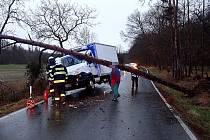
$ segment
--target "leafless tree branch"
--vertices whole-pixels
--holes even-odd
[[[95,18],[95,10],[88,7],[84,8],[80,7],[77,5],[71,2],[61,2],[57,0],[42,0],[42,4],[34,11],[33,11],[29,14],[25,20],[26,23],[30,28],[32,32],[37,38],[42,39],[49,40],[53,40],[57,41],[60,45],[60,47],[63,47],[63,43],[74,37],[78,32],[81,27],[85,25],[88,26],[93,25],[93,21]]]
[[[18,42],[14,42],[10,43],[0,47],[0,49],[4,49],[5,48],[16,44]]]

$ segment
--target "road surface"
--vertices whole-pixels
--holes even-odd
[[[150,81],[139,78],[139,86],[138,90],[132,90],[131,87],[130,75],[126,75],[120,85],[120,91],[121,97],[119,98],[119,102],[115,102],[111,101],[112,97],[113,96],[107,95],[104,101],[94,105],[76,108],[68,107],[57,109],[46,104],[41,104],[31,111],[22,110],[18,112],[0,119],[0,140],[186,140],[190,139],[189,137],[179,123],[174,117],[173,115],[165,105],[155,90]],[[103,85],[96,92],[102,92],[110,90],[109,86]]]

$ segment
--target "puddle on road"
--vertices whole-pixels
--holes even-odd
[[[72,95],[67,96],[66,101],[68,107],[76,109],[80,107],[83,107],[91,105],[97,104],[101,102],[104,102],[105,98],[110,95],[111,95],[109,90],[107,89],[101,88],[97,88],[95,89],[95,93],[94,95],[90,93],[88,93],[84,90],[79,92]]]
[[[83,91],[81,91],[71,95],[68,95],[66,99],[66,104],[63,106],[57,107],[51,104],[51,101],[48,102],[50,103],[45,103],[37,105],[35,108],[29,109],[26,112],[28,120],[33,120],[39,117],[40,115],[42,118],[46,118],[47,123],[48,122],[51,121],[59,123],[64,119],[66,114],[68,114],[68,108],[77,111],[82,111],[79,109],[84,109],[86,110],[89,106],[96,105],[103,103],[108,96],[112,96],[113,95],[109,93],[109,89],[107,88],[96,88],[95,91],[95,95],[87,94],[85,90]]]

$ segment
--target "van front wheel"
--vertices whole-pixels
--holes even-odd
[[[88,84],[86,88],[87,92],[89,93],[87,94],[94,95],[95,95],[95,84],[93,80],[91,79]]]

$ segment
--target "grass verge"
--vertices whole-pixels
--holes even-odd
[[[0,65],[0,80],[4,81],[5,82],[11,82],[15,81],[16,82],[20,80],[22,80],[22,81],[27,79],[25,74],[26,70],[26,65],[10,64],[8,65]]]
[[[6,105],[0,106],[0,117],[1,117],[13,112],[25,107],[26,107],[26,105],[27,99],[23,99],[17,102],[11,103]],[[36,103],[42,100],[43,100],[43,96],[38,96],[35,98],[34,99]]]
[[[209,101],[210,97],[209,93],[205,93],[199,94],[194,97],[191,98],[186,96],[181,92],[177,91],[165,86],[158,84],[156,84],[156,85],[167,101],[181,116],[186,123],[192,128],[198,137],[198,138],[203,139],[210,139],[210,108]],[[164,77],[164,79],[169,79],[172,78],[168,76],[166,72],[157,72],[158,70],[154,68],[153,68],[149,71],[153,74],[159,77]],[[179,81],[179,83],[185,83],[186,85],[190,83]],[[200,101],[199,103],[196,101]]]
[[[25,74],[26,70],[26,64],[9,64],[7,65],[0,65],[0,80],[1,80],[3,84],[0,84],[0,117],[20,109],[26,106],[26,102],[29,95],[28,94],[29,87],[27,85],[26,87],[27,78]],[[42,100],[42,96],[43,92],[46,88],[47,84],[45,80],[43,79],[37,79],[34,84],[33,87],[33,92],[35,99],[36,102]],[[11,90],[12,88],[12,92]]]
[[[3,64],[5,65],[0,65],[0,69],[2,70],[6,69],[7,71],[9,69],[10,70],[14,69],[13,70],[21,69],[25,69],[26,68],[26,64]]]

